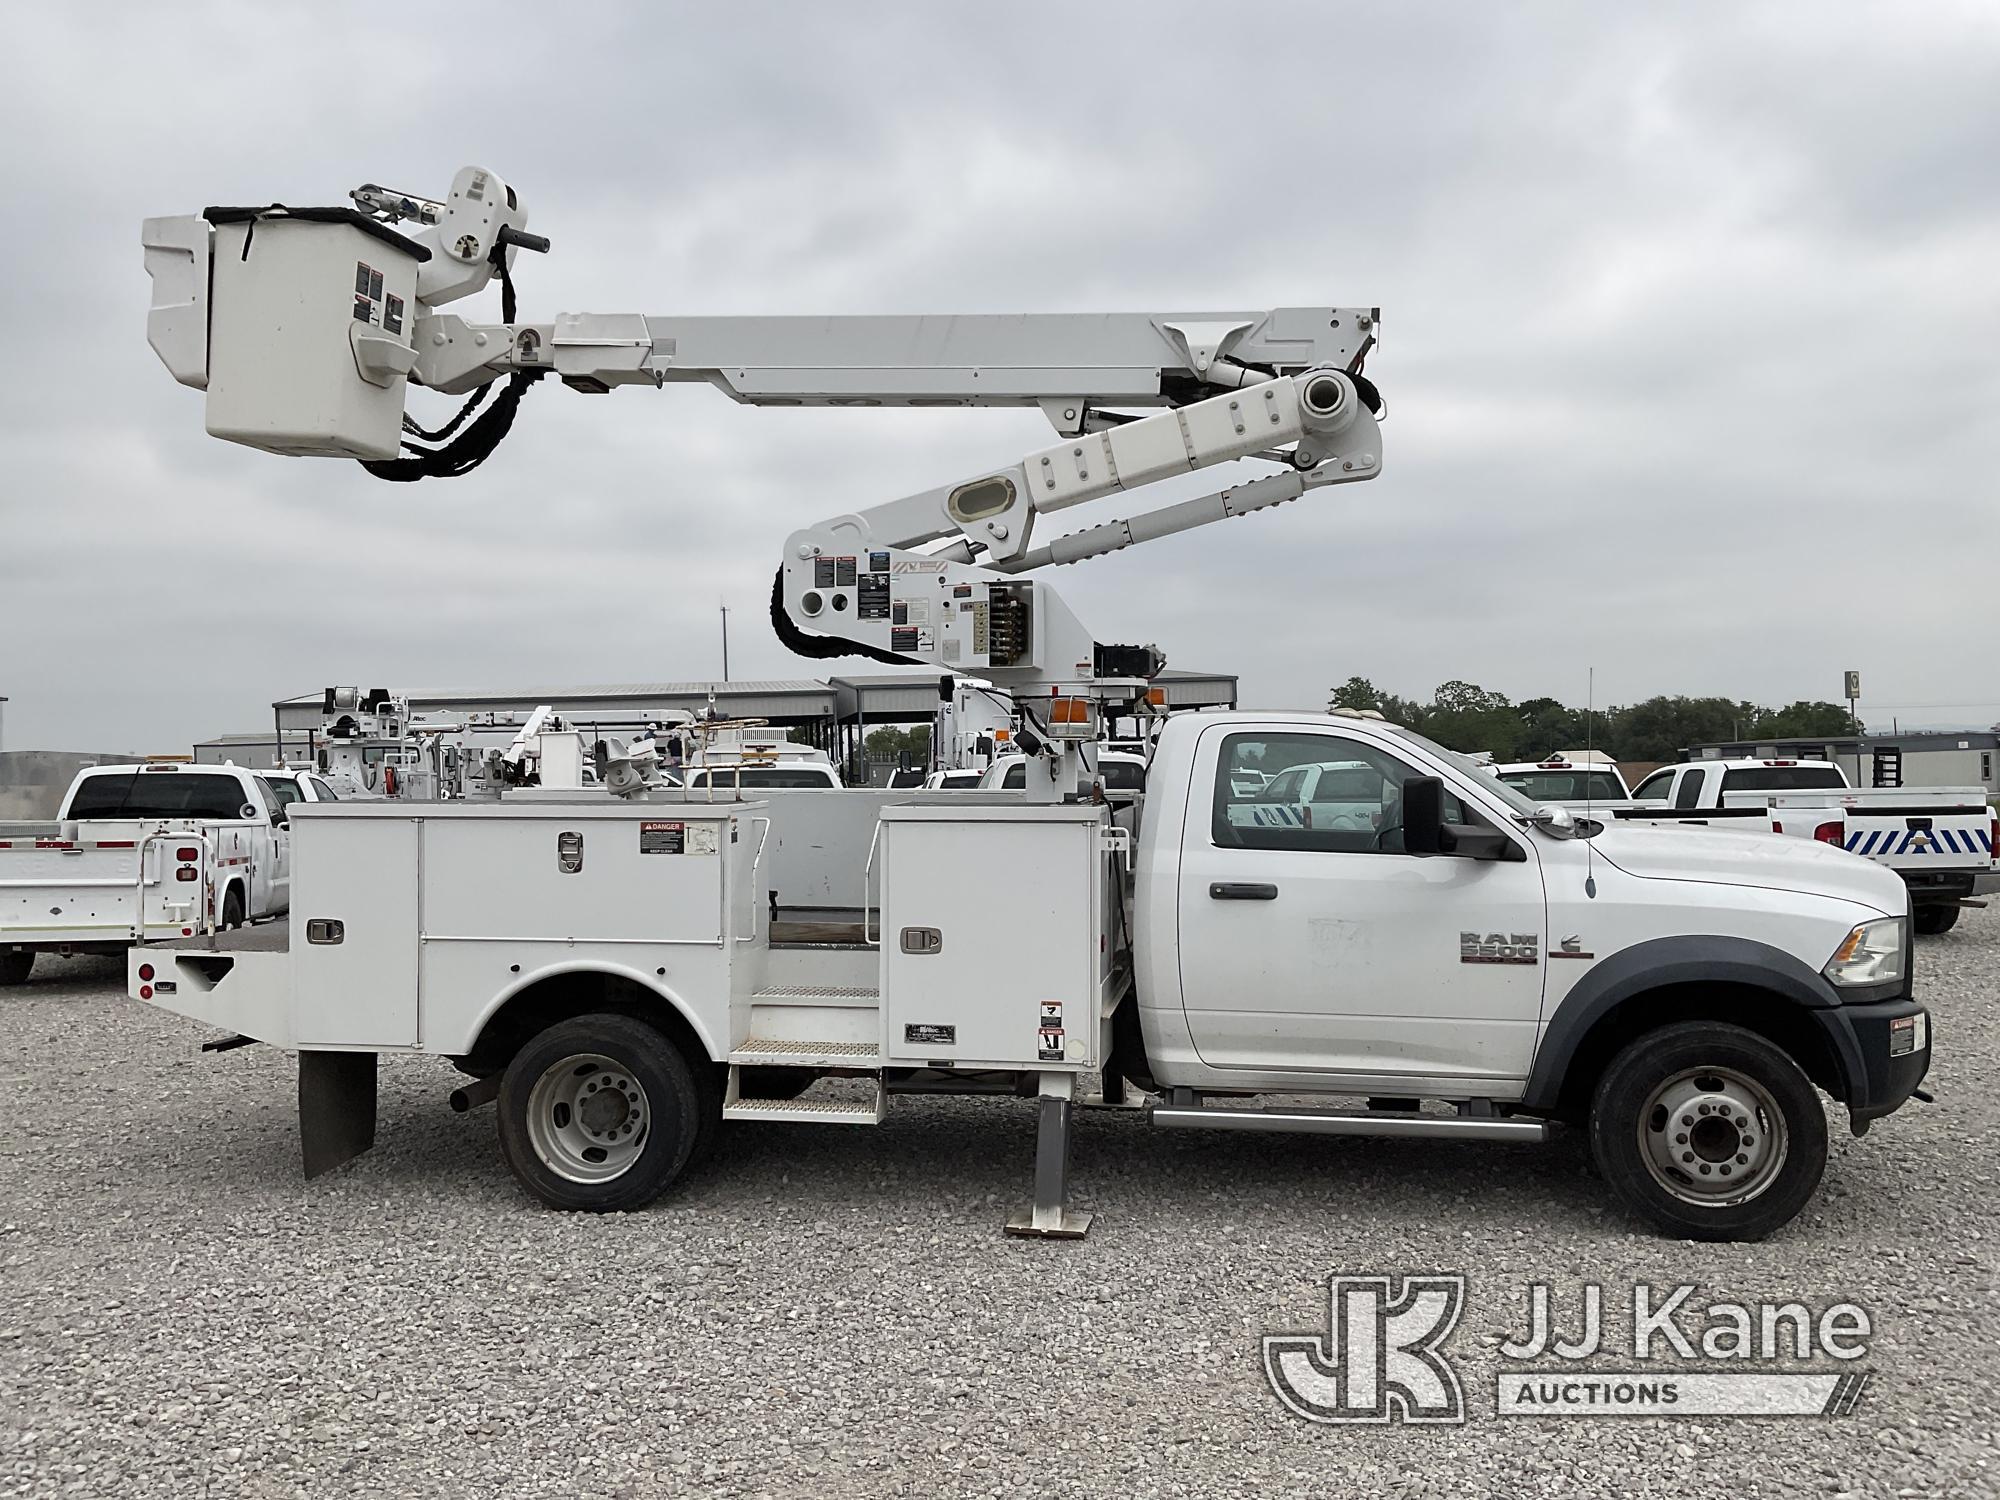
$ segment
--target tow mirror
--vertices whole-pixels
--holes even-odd
[[[1416,776],[1405,780],[1402,786],[1402,830],[1404,851],[1411,855],[1434,855],[1442,852],[1443,812],[1443,783],[1438,777]]]
[[[1413,855],[1453,855],[1468,859],[1519,862],[1526,859],[1523,849],[1503,831],[1464,823],[1447,825],[1443,819],[1444,787],[1439,777],[1417,776],[1402,783],[1404,852]]]

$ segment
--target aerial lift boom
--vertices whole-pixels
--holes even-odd
[[[1376,309],[1332,306],[1234,312],[853,317],[658,317],[639,314],[565,314],[540,322],[516,318],[511,268],[519,250],[546,250],[512,187],[484,168],[465,167],[438,201],[367,185],[351,193],[354,207],[227,209],[145,222],[145,249],[154,287],[148,337],[179,381],[206,390],[209,432],[278,453],[354,457],[385,479],[463,474],[504,438],[526,387],[547,376],[596,394],[627,384],[707,383],[752,406],[1038,406],[1059,441],[956,482],[807,525],[788,538],[773,589],[772,622],[787,646],[810,657],[855,655],[981,676],[1012,693],[1052,773],[1030,781],[1038,796],[1067,796],[1090,765],[1102,712],[1138,702],[1165,660],[1156,648],[1099,645],[1037,572],[1299,498],[1319,486],[1371,479],[1380,471],[1379,400],[1362,367],[1376,339]],[[1039,517],[1239,459],[1266,460],[1274,473],[1044,541],[1035,535]],[[452,423],[428,433],[404,412],[408,385],[472,396]],[[500,279],[503,320],[480,324],[443,309]]]

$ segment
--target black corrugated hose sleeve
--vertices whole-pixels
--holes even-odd
[[[362,467],[374,477],[393,482],[410,482],[433,477],[455,477],[472,471],[487,459],[510,430],[521,398],[546,369],[512,371],[497,397],[458,433],[497,382],[489,381],[477,388],[451,421],[434,433],[423,430],[405,416],[404,429],[428,440],[444,442],[443,448],[425,448],[406,440],[402,446],[413,456],[394,460],[362,461]],[[516,295],[503,251],[496,251],[495,265],[502,289],[502,322],[511,325],[516,318]]]
[[[774,578],[770,607],[771,624],[781,643],[798,655],[816,659],[826,659],[847,656],[860,656],[888,664],[919,665],[916,660],[862,643],[835,638],[810,635],[797,628],[785,611],[783,601],[783,569],[781,565]]]

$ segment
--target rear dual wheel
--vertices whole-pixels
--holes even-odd
[[[19,986],[27,982],[36,958],[35,952],[28,950],[0,951],[0,987]]]
[[[1791,1057],[1755,1032],[1720,1023],[1686,1021],[1640,1036],[1615,1057],[1597,1085],[1589,1129],[1597,1166],[1614,1193],[1627,1207],[1680,1238],[1715,1241],[1759,1240],[1794,1218],[1816,1191],[1827,1157],[1826,1120],[1818,1092]]]
[[[498,1100],[500,1141],[508,1165],[522,1185],[545,1204],[559,1209],[598,1212],[635,1210],[655,1200],[707,1146],[719,1118],[719,1091],[699,1078],[673,1042],[656,1028],[626,1015],[594,1014],[559,1023],[529,1041],[505,1068]]]

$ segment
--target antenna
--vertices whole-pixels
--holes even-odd
[[[1594,665],[1588,669],[1586,719],[1586,778],[1585,815],[1589,821],[1592,810],[1595,757],[1594,750]],[[1586,876],[1585,891],[1587,898],[1595,899],[1596,891],[1594,876],[1594,850],[1591,839],[1586,838]]]

